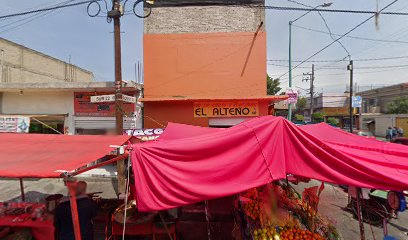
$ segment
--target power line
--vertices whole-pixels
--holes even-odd
[[[376,39],[363,37],[355,36],[345,36],[348,38],[363,40],[380,42],[395,43],[399,43],[408,44],[408,41],[391,40],[381,39]],[[314,32],[321,33],[329,35],[331,34],[328,32],[316,29],[310,28],[305,27],[297,25],[291,25],[293,26],[302,29]],[[341,36],[341,34],[332,33],[332,35],[339,36]]]
[[[353,59],[353,61],[378,61],[389,60],[404,59],[408,58],[408,56],[397,56],[395,57],[389,57],[375,58],[371,58]],[[340,60],[310,60],[306,62],[315,63],[322,63],[337,62]],[[266,61],[275,62],[288,62],[288,60],[286,59],[272,59]],[[292,62],[303,62],[300,60],[292,60]],[[341,61],[345,62],[349,62],[346,60],[341,60]]]
[[[384,12],[380,11],[378,12],[374,11],[360,10],[356,10],[338,9],[334,9],[318,8],[314,9],[297,7],[274,6],[264,6],[258,5],[260,6],[249,6],[247,7],[258,8],[263,8],[269,10],[291,11],[317,11],[335,13],[340,13],[361,14],[377,14],[381,13],[383,15],[391,15],[408,16],[408,12]]]
[[[296,69],[298,67],[315,56],[322,52],[326,49],[328,48],[336,42],[343,38],[344,37],[370,20],[376,16],[376,15],[389,7],[399,1],[400,0],[394,0],[394,1],[390,3],[383,8],[377,13],[371,16],[354,27],[336,39],[309,57],[291,69],[290,70]],[[288,70],[286,73],[282,74],[279,78],[290,72]]]
[[[0,16],[0,19],[4,19],[7,18],[20,16],[37,13],[41,12],[54,10],[62,8],[77,6],[92,3],[90,2],[95,2],[95,0],[88,0],[90,1],[85,1],[81,2],[68,4],[52,7],[45,8],[28,11],[17,13],[10,14],[6,15]],[[101,0],[96,0],[99,1]]]

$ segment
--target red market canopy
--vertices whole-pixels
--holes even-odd
[[[139,210],[146,211],[168,209],[209,199],[235,194],[254,187],[266,184],[272,181],[285,178],[287,173],[328,182],[353,186],[381,189],[404,190],[408,189],[408,147],[366,139],[362,137],[345,133],[324,124],[301,128],[280,117],[267,116],[253,119],[228,129],[210,129],[170,123],[165,132],[158,141],[136,144],[131,154],[135,173],[136,193]]]
[[[36,178],[55,178],[60,177],[63,172],[71,172],[75,170],[99,159],[110,153],[113,149],[110,145],[121,145],[127,142],[130,136],[80,136],[33,134],[0,134],[0,177],[21,178],[31,177]]]

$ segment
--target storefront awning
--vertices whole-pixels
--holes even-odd
[[[11,134],[5,133],[0,135],[0,177],[19,178],[25,178],[29,177],[38,178],[55,178],[60,177],[62,173],[71,172],[77,169],[95,161],[109,154],[113,149],[110,145],[121,145],[125,143],[129,140],[130,136],[81,136],[33,134]]]

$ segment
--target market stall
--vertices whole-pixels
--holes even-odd
[[[126,159],[129,155],[117,153],[111,156],[113,150],[127,142],[130,138],[127,136],[82,136],[22,134],[0,134],[0,173],[0,177],[5,178],[13,178],[20,179],[22,196],[24,199],[24,191],[23,178],[64,178],[70,193],[71,208],[74,226],[76,233],[76,239],[80,240],[78,215],[77,213],[75,195],[72,191],[75,184],[73,177],[78,174],[103,165]],[[38,240],[42,239],[47,240],[54,239],[54,232],[53,215],[48,210],[44,204],[25,202],[8,202],[0,203],[0,226],[5,227],[0,233],[1,239],[10,232],[18,231],[22,229],[30,229],[34,238]],[[96,161],[107,155],[111,155],[105,161]]]
[[[134,150],[131,154],[132,163],[136,173],[135,178],[136,199],[139,211],[153,211],[183,206],[207,200],[237,195],[250,189],[268,185],[294,176],[298,179],[309,178],[325,182],[362,188],[392,190],[399,192],[408,189],[408,147],[392,144],[383,144],[379,141],[362,139],[361,137],[337,131],[325,125],[316,126],[312,129],[300,128],[282,118],[269,116],[256,118],[227,129],[213,129],[170,123],[158,141],[133,145]],[[305,225],[304,217],[295,228],[294,223],[289,227],[285,224],[274,224],[269,230],[265,230],[265,220],[261,224],[260,219],[252,223],[254,235],[256,229],[262,229],[262,232],[273,230],[280,234],[289,229],[298,231],[302,236],[317,232],[316,228]],[[288,212],[296,213],[296,209],[308,213],[308,208],[304,207],[304,198],[297,198],[295,207],[281,206]],[[313,218],[316,223],[326,223],[323,217],[317,215]],[[329,240],[327,231],[319,234]],[[330,229],[330,224],[321,224],[322,228]],[[296,219],[302,218],[298,210]],[[241,204],[245,207],[245,200]]]

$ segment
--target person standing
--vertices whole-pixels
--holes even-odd
[[[79,181],[75,189],[77,202],[78,213],[79,223],[80,223],[81,237],[82,240],[94,240],[93,231],[93,224],[92,220],[97,214],[97,206],[93,201],[86,193],[87,183],[83,181]],[[57,207],[55,211],[54,222],[55,229],[56,233],[56,240],[75,240],[75,236],[73,224],[72,219],[70,201],[68,196],[62,200]]]
[[[389,126],[387,130],[386,131],[386,138],[389,142],[392,138],[392,127]]]
[[[404,132],[403,128],[399,127],[397,131],[398,135],[398,137],[403,137],[404,136]]]
[[[392,139],[395,139],[397,137],[398,133],[397,127],[393,127],[392,130]]]

